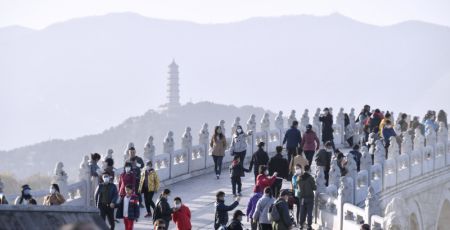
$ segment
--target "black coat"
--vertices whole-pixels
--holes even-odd
[[[278,177],[283,177],[281,178],[287,179],[289,174],[289,164],[287,159],[285,158],[280,154],[276,154],[275,156],[270,159],[268,165],[269,169],[269,173],[272,175],[275,171],[276,172],[278,173]]]
[[[171,210],[170,206],[165,197],[161,197],[157,203],[154,211],[153,220],[162,219],[168,222],[169,221],[171,220],[172,208]]]
[[[322,141],[334,140],[333,139],[333,131],[334,131],[332,127],[333,123],[333,117],[331,114],[327,114],[329,115],[319,117],[319,121],[322,122]]]
[[[239,220],[235,219],[233,219],[229,226],[228,225],[227,230],[243,230],[242,224]]]
[[[252,158],[250,162],[249,171],[251,171],[253,167],[254,171],[254,172],[258,173],[259,167],[259,166],[263,165],[267,165],[269,161],[269,157],[267,153],[261,148],[254,153],[253,152]]]
[[[328,168],[330,168],[331,161],[331,157],[332,153],[327,151],[324,149],[320,149],[318,153],[316,155],[316,159],[315,159],[317,166],[322,166]]]
[[[226,225],[228,222],[228,211],[230,211],[237,207],[240,204],[236,201],[229,206],[225,205],[224,202],[225,201],[217,200],[215,204],[215,209],[216,207],[215,214],[215,226],[217,226]]]

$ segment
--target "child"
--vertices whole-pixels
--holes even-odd
[[[126,194],[125,196],[121,198],[119,204],[118,209],[115,217],[119,219],[124,218],[125,230],[132,230],[133,228],[134,221],[137,221],[139,217],[140,213],[139,202],[139,198],[133,192],[134,188],[132,184],[127,184],[125,188]]]
[[[230,174],[232,186],[232,191],[235,198],[236,196],[236,186],[237,184],[237,188],[238,196],[241,196],[241,189],[242,185],[241,180],[241,176],[244,176],[244,171],[246,172],[250,171],[248,170],[243,168],[242,164],[240,164],[240,157],[239,155],[235,155],[230,167]]]

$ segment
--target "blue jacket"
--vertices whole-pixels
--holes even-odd
[[[302,140],[300,131],[296,128],[292,127],[290,129],[286,131],[283,142],[283,144],[286,144],[286,148],[295,148],[300,147],[301,140]]]
[[[215,204],[216,211],[215,212],[215,226],[217,226],[226,225],[228,222],[228,211],[230,211],[237,207],[239,203],[236,201],[229,206],[225,205],[224,202],[225,201],[217,200]]]
[[[382,131],[385,142],[385,143],[389,143],[390,141],[390,137],[395,136],[396,136],[395,130],[392,128],[383,128],[383,131]]]
[[[112,183],[102,183],[97,186],[94,197],[95,197],[95,201],[96,207],[99,207],[102,199],[102,194],[101,192],[104,186],[108,186],[107,188],[109,193],[108,200],[107,204],[114,203],[114,204],[117,203],[118,197],[118,193],[116,185]]]
[[[116,218],[120,219],[125,217],[123,215],[124,211],[127,211],[128,213],[128,217],[126,218],[134,220],[139,218],[140,214],[139,200],[137,196],[133,194],[130,198],[129,204],[128,206],[128,210],[123,210],[124,208],[124,197],[120,199],[119,206],[118,204],[118,209],[116,213]]]

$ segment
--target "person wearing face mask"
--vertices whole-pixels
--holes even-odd
[[[258,192],[255,192],[251,197],[247,205],[246,213],[247,217],[247,222],[250,222],[251,224],[251,228],[252,230],[256,230],[257,228],[257,222],[253,219],[253,215],[256,209],[256,205],[259,200],[262,196],[262,193]]]
[[[233,218],[230,224],[229,226],[228,224],[227,230],[243,230],[242,220],[245,215],[241,210],[236,210],[233,215]]]
[[[259,169],[259,175],[257,176],[257,180],[255,185],[254,188],[253,192],[258,193],[256,192],[262,193],[266,187],[270,187],[273,185],[277,178],[278,173],[276,172],[273,173],[273,176],[269,176],[269,171],[267,166],[263,165],[261,165]]]
[[[60,205],[64,203],[65,201],[65,199],[61,193],[60,195],[60,190],[58,184],[52,184],[50,188],[50,194],[44,197],[43,205],[47,206],[56,205]]]
[[[22,188],[21,195],[17,197],[15,201],[15,205],[35,205],[37,204],[36,200],[32,197],[31,193],[31,189],[29,185],[27,184],[26,184],[22,186]]]
[[[172,219],[173,221],[176,225],[176,229],[179,230],[190,230],[192,229],[191,222],[191,213],[189,208],[183,204],[180,197],[175,197],[174,200],[174,206],[172,215]]]
[[[300,164],[296,164],[298,165],[295,165],[295,172],[292,178],[291,185],[291,189],[294,193],[294,197],[296,201],[297,208],[297,212],[296,217],[297,223],[299,222],[300,214],[300,193],[299,184],[300,178],[303,172],[302,167]]]
[[[132,171],[132,165],[130,162],[126,162],[124,166],[124,170],[120,176],[119,179],[119,183],[118,185],[119,189],[119,193],[120,197],[124,197],[126,195],[125,186],[129,184],[133,186],[133,188],[136,188],[136,178],[135,173],[136,172]]]
[[[127,186],[126,184],[126,195],[122,198],[120,198],[120,200],[118,204],[118,209],[116,214],[116,218],[118,219],[122,219],[124,220],[125,230],[132,230],[134,225],[134,222],[137,222],[140,215],[139,201],[137,196],[133,192],[134,188],[132,185],[128,184]]]
[[[147,161],[146,166],[144,171],[142,171],[139,186],[138,192],[139,194],[144,193],[145,207],[148,213],[145,215],[145,219],[152,216],[151,208],[154,210],[156,206],[154,202],[153,201],[153,197],[154,195],[158,190],[160,186],[160,181],[158,175],[152,166],[152,161]]]
[[[233,136],[232,142],[230,148],[230,152],[233,156],[236,155],[240,157],[240,163],[243,167],[244,165],[244,161],[246,153],[247,147],[247,145],[246,140],[248,136],[252,135],[252,133],[250,130],[247,134],[243,132],[242,126],[238,125],[236,128],[236,132]]]
[[[240,197],[236,197],[235,201],[230,205],[229,206],[225,205],[224,200],[225,202],[225,194],[223,191],[220,191],[216,194],[215,211],[214,230],[222,229],[226,229],[226,226],[228,222],[228,211],[230,211],[234,209],[239,205]]]
[[[325,143],[325,148],[318,151],[315,157],[316,165],[324,168],[324,175],[326,183],[326,186],[328,186],[329,174],[330,169],[331,159],[333,152],[332,143],[328,141],[328,142]]]
[[[397,135],[394,129],[390,120],[387,120],[383,128],[382,133],[384,140],[386,152],[386,159],[388,154],[388,149],[390,145],[390,139],[392,136],[396,137]]]
[[[166,221],[166,229],[169,229],[169,224],[171,219],[172,219],[171,215],[173,211],[170,206],[168,202],[168,199],[170,195],[171,191],[168,189],[164,189],[164,190],[161,194],[159,199],[157,202],[156,207],[154,210],[153,221],[157,220],[158,219],[162,219]]]
[[[115,229],[114,213],[114,209],[119,197],[116,185],[112,183],[111,176],[106,172],[101,176],[104,182],[98,185],[95,191],[95,202],[96,206],[100,211],[100,216],[104,221],[107,216],[111,230]]]
[[[322,124],[322,142],[324,143],[329,142],[332,144],[332,148],[335,149],[333,139],[334,141],[333,132],[334,131],[332,127],[333,125],[333,117],[330,113],[328,108],[324,108],[324,113],[319,116],[319,120]]]
[[[285,230],[292,229],[292,225],[293,225],[292,221],[289,215],[289,208],[288,204],[289,194],[290,194],[289,190],[282,190],[279,197],[275,202],[272,208],[276,208],[279,214],[279,220],[273,221],[272,226],[273,230]]]
[[[300,205],[301,203],[300,210],[300,220],[299,225],[300,229],[303,229],[303,225],[307,217],[307,228],[308,230],[312,230],[312,214],[314,203],[314,192],[316,189],[316,183],[314,179],[310,174],[310,167],[309,165],[305,167],[305,171],[301,176],[298,187],[299,187],[300,193]]]
[[[216,126],[212,137],[210,142],[211,154],[213,158],[214,164],[214,169],[216,174],[216,178],[219,179],[221,174],[222,165],[222,161],[225,154],[226,145],[227,145],[226,139],[222,131],[222,130],[221,126]]]

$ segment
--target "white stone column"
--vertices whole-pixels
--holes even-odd
[[[146,143],[144,147],[144,153],[143,155],[145,162],[149,161],[149,160],[153,162],[151,163],[154,163],[155,151],[154,140],[153,136],[149,136]]]

